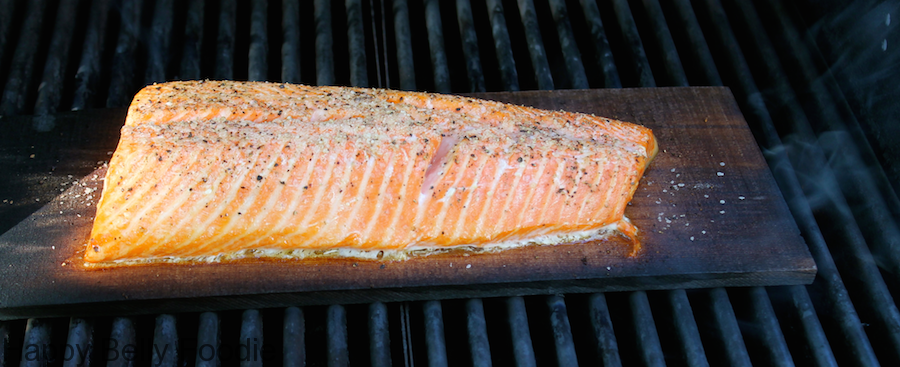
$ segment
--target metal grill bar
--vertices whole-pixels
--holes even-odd
[[[653,36],[658,48],[663,56],[663,64],[666,76],[674,86],[688,86],[689,84],[678,53],[659,4],[656,0],[643,0],[644,6],[653,25],[654,32]],[[634,57],[640,61],[639,63],[649,65],[649,61],[645,54],[636,54]],[[636,28],[631,32],[637,38],[637,42],[640,43],[639,35]],[[651,77],[654,75],[648,70],[647,75]],[[654,86],[649,84],[645,85],[641,82],[643,87]],[[656,79],[663,79],[658,74]],[[626,13],[630,17],[631,13]],[[624,17],[625,16],[624,11],[622,11]]]
[[[583,64],[581,54],[576,43],[570,22],[567,8],[563,0],[550,0],[549,2],[551,13],[556,24],[556,29],[565,62],[567,74],[571,88],[578,89],[587,89],[589,87]]]
[[[730,46],[734,47],[728,49],[731,58],[733,68],[743,77],[739,81],[745,89],[750,89],[750,91],[745,91],[746,95],[754,95],[758,93],[755,88],[750,77],[742,56],[735,43],[727,43],[734,42],[733,35],[728,30],[731,28],[723,28],[723,24],[716,24],[718,31],[716,34],[725,38],[724,42],[726,47]],[[768,113],[757,104],[754,109],[758,116],[762,116],[764,121],[769,121],[769,126],[771,126],[771,121],[768,116]],[[779,171],[775,171],[776,179],[784,180],[785,172],[789,180],[793,178],[792,172]],[[796,203],[797,198],[803,199],[803,195],[798,193],[799,187],[793,186],[796,190],[790,193],[798,196],[785,195],[796,198],[787,202],[791,203]],[[770,156],[770,167],[780,167],[780,165],[772,164],[771,159],[777,159],[781,161],[785,160],[784,154]],[[718,11],[713,11],[712,19],[723,19],[721,18],[716,18],[716,15],[724,15],[717,3],[711,3],[712,7],[718,8]],[[770,133],[766,135],[771,137],[775,133],[769,128]],[[820,275],[822,270],[822,263],[816,260],[820,267]],[[777,140],[777,135],[774,135],[774,139]],[[814,220],[811,225],[815,226]],[[827,259],[830,260],[830,255]]]
[[[699,68],[702,72],[704,79],[703,83],[707,85],[718,86],[723,85],[721,78],[713,58],[693,9],[689,0],[674,0],[673,2],[675,11],[677,12],[680,20],[680,25],[686,33],[690,46],[688,49],[692,52],[693,61],[699,63]]]
[[[877,159],[856,118],[849,106],[832,74],[826,70],[821,75],[817,75],[817,61],[824,63],[821,56],[809,45],[814,44],[807,36],[802,36],[795,23],[790,20],[784,4],[769,0],[765,2],[775,15],[777,30],[783,32],[784,40],[794,51],[787,54],[787,59],[800,66],[802,80],[813,94],[816,110],[825,118],[821,130],[840,130],[848,132],[853,139],[854,145],[842,154],[848,154],[855,162],[876,162]],[[900,202],[880,165],[864,165],[872,167],[867,173],[869,182],[862,182],[862,174],[854,184],[869,190],[873,185],[883,197],[879,198],[873,195],[863,195],[859,199],[854,196],[861,193],[848,190],[844,194],[855,200],[869,199],[872,201],[858,201],[864,206],[854,206],[854,208],[865,208],[865,205],[875,205],[873,212],[879,215],[888,210],[895,219],[900,218]],[[874,222],[881,226],[884,221]]]
[[[724,288],[716,288],[708,291],[708,295],[712,309],[712,317],[720,333],[718,337],[722,341],[728,361],[731,366],[752,366],[743,338],[727,293]]]
[[[771,354],[770,363],[793,365],[785,341],[765,291],[760,288],[750,292],[750,296],[754,311],[754,316],[758,325],[763,327],[759,329],[763,336],[762,340],[767,351]],[[653,0],[645,0],[644,4],[654,25],[656,41],[664,56],[664,66],[670,80],[675,86],[687,86],[687,79],[673,40],[662,14],[662,10],[657,2]],[[697,347],[690,346],[699,344],[699,330],[689,337],[684,339],[686,356]],[[687,332],[692,328],[696,331],[696,324],[691,314],[687,327],[680,327],[678,331]],[[727,303],[727,309],[725,302],[719,303],[723,315],[733,314],[730,303]],[[732,324],[733,316],[723,320],[727,324]],[[673,304],[678,298],[672,298],[673,308],[681,308]],[[714,293],[713,297],[722,297]],[[681,318],[673,315],[677,321]],[[715,293],[725,294],[717,291]]]
[[[838,181],[827,165],[825,154],[819,151],[808,120],[806,116],[799,106],[797,97],[786,82],[787,76],[778,63],[779,58],[764,34],[753,34],[752,40],[756,49],[761,53],[766,72],[773,77],[775,98],[768,103],[775,105],[773,109],[787,115],[787,119],[793,129],[793,139],[800,139],[804,152],[794,152],[793,156],[806,155],[813,160],[795,164],[803,173],[816,176],[818,184],[837,188]],[[858,261],[839,261],[846,266],[852,266],[852,272],[861,276],[867,295],[875,307],[875,315],[882,325],[893,325],[886,327],[891,343],[898,347],[900,321],[895,304],[889,294],[880,273],[874,266],[874,261],[865,246],[865,241],[859,233],[859,229],[852,228],[855,219],[842,209],[845,205],[839,193],[835,192],[833,202],[826,204],[827,211],[838,217],[837,221],[847,226],[840,232],[846,236],[851,236],[845,249],[854,249],[853,257],[865,263],[860,265]],[[754,8],[738,3],[744,20],[751,29],[763,29]],[[788,144],[797,144],[789,139]],[[810,192],[807,194],[816,195],[820,193]],[[859,271],[862,266],[865,270]],[[893,353],[898,353],[895,348]]]
[[[99,78],[101,61],[101,55],[104,46],[103,42],[107,24],[109,0],[98,0],[96,4],[92,3],[92,7],[87,31],[82,49],[82,55],[75,78],[76,88],[71,110],[76,111],[92,107],[93,99]]]
[[[597,351],[600,359],[605,367],[622,366],[621,359],[619,353],[618,345],[610,316],[610,312],[604,294],[597,293],[590,296],[589,300],[590,320],[597,344]]]
[[[64,74],[67,66],[70,46],[76,18],[72,15],[77,13],[80,0],[62,0],[59,5],[55,22],[54,32],[51,40],[47,58],[43,69],[42,80],[38,88],[38,93],[34,108],[34,115],[44,115],[58,111],[62,94],[62,89],[65,78]],[[49,130],[50,127],[42,126],[39,130]]]
[[[485,84],[481,64],[477,35],[475,31],[471,7],[469,0],[456,0],[456,5],[457,19],[465,61],[469,88],[469,92],[485,92]]]
[[[365,46],[365,38],[362,13],[362,7],[359,0],[346,0],[347,26],[349,48],[350,72],[350,84],[357,87],[368,87],[369,83],[367,71],[366,53]]]
[[[381,302],[376,302],[369,305],[368,320],[370,343],[369,341],[370,351],[370,362],[373,367],[386,367],[392,365],[390,336],[390,330],[387,306]]]
[[[215,351],[220,347],[220,335],[221,331],[220,324],[220,320],[217,313],[211,312],[204,312],[199,315],[199,322],[197,336],[197,348],[195,362],[196,367],[218,367],[220,363],[218,355]],[[210,346],[214,348],[206,348]]]
[[[529,53],[539,90],[549,90],[554,89],[554,84],[550,70],[542,38],[536,16],[534,5],[532,0],[517,0],[519,11],[523,25]]]
[[[136,345],[136,334],[134,325],[134,321],[130,318],[124,317],[115,317],[112,322],[112,328],[110,333],[107,358],[107,367],[133,367],[133,360],[129,358],[125,358],[126,346],[131,345]]]
[[[657,0],[643,0],[643,5],[652,25],[654,38],[657,43],[658,48],[662,51],[663,64],[668,76],[670,85],[681,86],[688,86],[688,82],[684,70],[661,7]]]
[[[499,0],[487,0],[486,3],[488,16],[490,21],[500,76],[505,90],[510,91],[519,91],[519,86],[518,77],[505,17],[502,2]]]
[[[822,292],[828,301],[826,313],[837,319],[842,335],[846,335],[847,350],[857,362],[866,365],[878,365],[877,359],[862,328],[858,317],[840,277],[807,201],[794,174],[794,170],[783,150],[771,150],[767,158],[777,181],[817,263],[819,274],[813,288],[825,288]],[[774,129],[770,115],[764,106],[747,64],[732,32],[720,3],[714,0],[707,0],[707,7],[715,30],[712,34],[725,52],[724,55],[736,76],[736,95],[744,111],[749,113],[752,121],[756,121],[764,131],[757,138],[763,147],[782,147],[780,139]]]
[[[347,339],[347,324],[346,311],[344,307],[340,305],[332,305],[327,307],[327,357],[328,366],[336,367],[343,366],[349,366],[349,353]]]
[[[298,0],[283,0],[282,5],[282,27],[283,41],[281,49],[282,60],[281,81],[289,83],[301,83],[300,62],[300,32],[299,7]]]
[[[507,320],[510,330],[514,358],[516,366],[527,367],[532,367],[536,366],[536,362],[529,328],[526,308],[522,297],[510,297],[505,300],[508,317]]]
[[[642,291],[630,292],[628,298],[632,313],[631,317],[635,332],[643,364],[649,366],[665,366],[664,356],[655,324],[654,319],[646,293]]]
[[[674,290],[665,292],[672,309],[671,316],[676,329],[685,359],[688,365],[693,366],[709,366],[694,315],[693,311],[685,290]]]
[[[302,309],[295,307],[287,307],[284,312],[283,335],[283,367],[301,367],[306,365],[306,354],[305,331],[306,333],[304,314]]]
[[[22,359],[19,367],[41,367],[47,362],[39,356],[45,351],[36,351],[31,348],[37,346],[45,346],[50,345],[52,330],[52,325],[50,320],[38,319],[28,319],[22,349]],[[34,356],[36,352],[38,355]]]
[[[135,74],[135,64],[138,42],[140,35],[140,23],[143,0],[123,0],[120,12],[120,30],[112,63],[110,83],[105,107],[126,107],[130,101],[133,93]]]
[[[381,88],[391,88],[390,73],[390,67],[388,59],[386,55],[388,48],[387,44],[388,40],[387,33],[387,29],[385,19],[387,16],[385,12],[383,1],[379,1],[380,9],[380,16],[376,16],[374,2],[376,0],[369,0],[371,21],[372,37],[376,40],[373,43],[374,48],[376,71],[376,78],[377,82],[375,86]],[[376,19],[380,19],[381,27],[381,48],[379,50],[378,42],[379,34],[376,25]],[[382,61],[384,65],[382,69]],[[385,76],[382,78],[382,73]]]
[[[413,61],[413,52],[411,42],[411,35],[408,10],[408,5],[406,0],[392,0],[393,10],[394,30],[397,53],[398,72],[400,81],[400,89],[405,90],[416,90],[415,68]]]
[[[809,346],[809,350],[816,365],[821,366],[838,366],[830,345],[823,329],[820,323],[814,307],[805,287],[801,286],[788,286],[791,303],[795,312],[795,317],[799,319],[803,333],[807,340]]]
[[[590,0],[580,0],[581,8],[584,13],[585,19],[589,26],[592,39],[592,46],[594,49],[596,67],[602,70],[603,80],[605,88],[620,88],[622,87],[615,61],[609,44],[596,1]]]
[[[236,12],[237,5],[235,0],[223,0],[220,3],[216,51],[215,68],[214,78],[219,79],[233,79],[234,53],[235,44]]]
[[[550,323],[556,350],[557,362],[559,366],[575,366],[578,362],[574,346],[574,342],[565,302],[562,297],[556,296],[548,296],[546,301],[549,312]]]
[[[327,0],[315,0],[314,5],[314,13],[316,33],[316,42],[315,46],[316,52],[316,81],[317,85],[333,85],[335,80],[333,61],[333,39],[331,25],[331,2]]]
[[[168,65],[170,38],[173,19],[173,0],[161,0],[155,2],[155,6],[149,41],[147,45],[148,59],[144,81],[145,84],[151,84],[161,82],[168,80],[166,69]]]
[[[4,367],[8,365],[6,362],[9,357],[6,352],[11,349],[10,336],[10,323],[4,321],[0,323],[0,366]],[[69,365],[64,367],[70,367]]]
[[[848,202],[857,202],[851,208],[862,206],[867,210],[854,210],[854,215],[862,233],[869,242],[874,253],[885,260],[882,264],[890,274],[898,274],[900,263],[900,252],[891,250],[892,246],[900,237],[896,223],[891,217],[884,199],[874,194],[880,189],[873,186],[873,176],[858,170],[846,170],[850,167],[865,167],[859,155],[842,146],[839,153],[829,144],[815,144],[816,140],[812,126],[797,104],[798,99],[786,84],[785,74],[777,62],[774,49],[764,35],[754,35],[753,40],[756,47],[775,58],[765,60],[766,70],[778,80],[779,97],[789,97],[793,103],[788,106],[794,121],[796,132],[811,149],[825,148],[825,152],[816,152],[818,160],[823,163],[816,166],[829,171],[824,162],[835,169],[830,175],[820,178],[829,178],[831,183],[826,186],[835,187],[841,186]],[[760,29],[762,25],[753,7],[737,2],[744,14],[744,19],[752,29]],[[819,119],[827,118],[833,128],[844,129],[844,122],[836,119],[838,111],[832,108],[824,113]],[[833,104],[833,100],[819,100],[829,97],[819,97],[816,101],[817,108],[823,107],[823,103]],[[899,339],[896,333],[890,333],[896,347]],[[807,60],[800,67],[806,70],[812,67]],[[888,185],[886,198],[888,202],[893,194]],[[839,155],[843,159],[826,159]],[[804,77],[808,79],[813,77],[806,72]],[[813,89],[815,95],[819,95],[818,91],[823,89]],[[840,220],[847,220],[845,213]]]
[[[422,306],[425,324],[425,339],[427,350],[428,363],[429,367],[445,367],[448,365],[445,341],[444,336],[443,313],[440,301],[424,301]]]
[[[177,323],[174,315],[163,314],[156,317],[153,341],[153,348],[151,351],[151,362],[153,367],[174,367],[178,365],[178,358],[181,351],[177,349],[178,343],[178,337],[176,327]]]
[[[413,352],[412,347],[413,343],[412,338],[412,327],[410,323],[410,302],[401,302],[399,307],[400,319],[400,324],[403,358],[405,365],[410,366],[413,364]]]
[[[468,339],[473,366],[488,367],[492,366],[490,344],[488,338],[486,322],[482,300],[477,298],[467,300],[465,305],[467,317],[467,323]]]
[[[46,0],[29,1],[27,11],[16,49],[13,56],[0,104],[0,114],[7,115],[14,115],[26,112],[25,105],[30,92],[31,82],[35,60],[39,47],[41,30],[46,8]]]
[[[837,183],[850,204],[850,208],[874,252],[878,255],[886,271],[890,273],[893,282],[900,282],[900,252],[896,251],[896,246],[900,241],[900,230],[897,225],[900,220],[900,202],[880,165],[865,162],[878,162],[875,155],[846,101],[840,93],[840,89],[829,72],[819,75],[809,48],[786,15],[787,11],[781,3],[767,2],[775,17],[777,29],[783,33],[785,43],[795,51],[785,57],[785,61],[796,65],[800,70],[801,81],[809,88],[802,95],[811,97],[807,109],[821,123],[816,132],[822,142],[820,146],[828,157],[834,157],[827,162],[839,176]],[[900,325],[891,324],[890,336],[895,351],[899,346],[900,339],[897,335]],[[846,134],[831,134],[835,131]]]
[[[711,55],[702,34],[699,29],[699,25],[689,3],[683,1],[679,1],[674,4],[683,24],[687,30],[688,37],[691,44],[691,49],[695,51],[695,58],[700,61],[706,81],[714,85],[720,85],[721,81]],[[806,335],[811,339],[812,345],[823,346],[813,351],[816,360],[822,361],[824,366],[835,361],[817,318],[806,317],[804,313],[801,318],[804,329],[808,331]],[[779,354],[771,356],[773,363],[783,363],[788,355],[787,348],[777,324],[772,324],[765,330],[770,337],[765,338],[770,341],[774,339],[777,341],[767,343],[769,350],[781,352],[772,352]],[[796,299],[809,299],[804,287],[791,287],[792,296]],[[755,309],[771,308],[771,304],[766,301],[757,305]],[[772,321],[776,321],[773,315],[767,315]]]
[[[443,29],[438,0],[424,0],[425,15],[428,37],[429,48],[432,66],[432,70],[434,81],[434,90],[439,93],[450,93],[449,71],[444,46]]]
[[[616,16],[620,26],[624,40],[629,48],[633,67],[638,79],[638,84],[643,87],[655,87],[656,85],[639,33],[629,6],[626,0],[613,0],[612,2]]]
[[[780,326],[765,289],[761,287],[752,287],[747,290],[751,303],[751,307],[753,311],[751,319],[755,325],[754,330],[759,331],[762,335],[762,343],[768,353],[768,359],[766,363],[771,366],[794,366],[794,364],[783,335]]]
[[[239,344],[246,346],[246,357],[240,355],[242,348],[238,348],[238,357],[241,361],[239,366],[243,367],[262,367],[263,361],[259,354],[261,350],[264,341],[263,336],[263,319],[258,310],[252,309],[244,311],[242,315]]]
[[[189,0],[186,17],[183,42],[183,48],[179,74],[180,78],[184,80],[195,80],[200,78],[201,74],[201,55],[203,42],[204,16],[204,0]]]
[[[12,21],[15,15],[16,7],[22,1],[10,0],[0,0],[0,55],[7,55],[7,47],[10,36],[10,32],[12,29]],[[5,77],[4,80],[0,81],[0,88],[4,87]],[[2,58],[0,58],[0,70],[2,70],[3,64]]]
[[[82,353],[87,351],[87,346],[94,345],[93,334],[94,336],[93,325],[93,321],[80,318],[74,317],[69,320],[67,339],[67,345],[71,345],[75,349],[71,359],[64,359],[63,363],[63,367],[82,367],[91,365],[91,353]],[[3,356],[0,356],[1,361]],[[79,347],[83,349],[78,350]]]
[[[264,81],[268,80],[268,33],[267,29],[268,19],[268,0],[253,0],[251,3],[251,19],[250,40],[248,74],[248,80],[253,81]]]

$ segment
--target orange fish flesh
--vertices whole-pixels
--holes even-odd
[[[229,256],[297,256],[312,253],[359,257],[389,254],[399,259],[411,252],[458,247],[493,248],[578,241],[615,231],[634,238],[636,230],[623,215],[642,175],[657,152],[657,143],[649,128],[586,114],[544,110],[458,96],[388,90],[227,81],[184,81],[146,86],[133,98],[117,149],[111,160],[84,260],[88,263],[199,260],[213,261]]]

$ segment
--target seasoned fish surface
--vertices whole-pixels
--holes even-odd
[[[542,110],[464,97],[385,90],[249,82],[191,81],[148,85],[133,98],[116,152],[112,156],[84,260],[89,263],[138,260],[198,258],[253,251],[325,250],[403,251],[464,246],[483,247],[562,242],[610,227],[633,237],[634,229],[622,215],[658,146],[649,128],[585,114]]]

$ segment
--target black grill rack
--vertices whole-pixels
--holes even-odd
[[[823,56],[805,21],[826,18],[829,5],[784,4],[775,0],[632,0],[467,0],[223,1],[61,0],[0,0],[0,113],[44,115],[69,110],[126,106],[134,92],[145,84],[169,80],[207,78],[364,86],[455,93],[540,89],[726,85],[732,89],[816,261],[820,273],[811,286],[767,287],[562,295],[255,310],[83,319],[36,319],[0,322],[0,366],[174,366],[431,365],[651,365],[898,365],[900,361],[900,314],[895,303],[900,265],[896,161],[887,160],[883,139],[869,139],[879,127],[859,118],[858,102],[841,73],[832,71],[834,52]],[[0,209],[13,225],[53,197],[51,193],[27,193],[15,198],[25,205]],[[846,6],[867,17],[888,12],[885,28],[889,30],[892,2],[865,1]],[[245,350],[255,358],[239,360]]]

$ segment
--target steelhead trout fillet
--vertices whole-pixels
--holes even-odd
[[[117,149],[111,160],[84,259],[87,264],[198,261],[216,261],[227,258],[330,256],[403,259],[409,254],[454,248],[497,249],[534,244],[572,243],[618,232],[635,239],[636,230],[623,213],[658,146],[651,131],[641,126],[586,114],[544,110],[458,96],[386,90],[225,81],[184,81],[147,86],[133,98]]]

